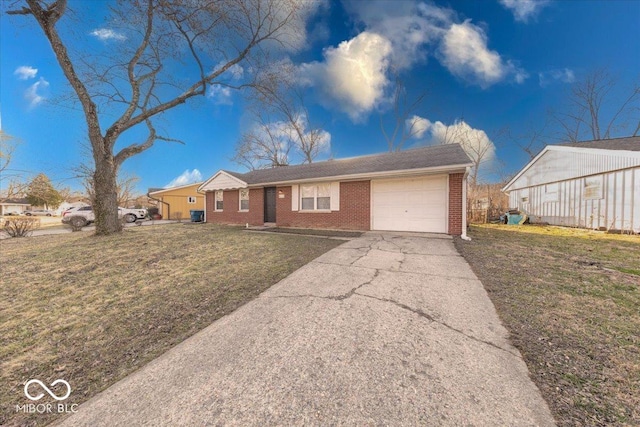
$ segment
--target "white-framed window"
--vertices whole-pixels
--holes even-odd
[[[558,195],[558,183],[550,183],[552,184],[547,184],[544,186],[544,190],[543,201],[546,202],[556,202],[559,200]]]
[[[192,196],[188,196],[187,199],[187,203],[190,204],[195,204],[196,202],[196,197]]]
[[[249,190],[247,189],[240,189],[239,192],[239,210],[242,211],[248,211],[249,209]]]
[[[597,200],[603,198],[603,189],[602,176],[596,176],[592,177],[588,177],[584,178],[583,183],[583,199],[588,200]]]
[[[222,211],[223,209],[223,191],[215,191],[215,197],[214,204],[215,202],[214,209],[216,211]]]
[[[300,206],[302,211],[311,211],[318,210],[329,211],[331,208],[331,185],[327,183],[328,184],[308,185],[300,185],[300,198],[301,202]]]

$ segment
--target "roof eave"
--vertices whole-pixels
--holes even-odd
[[[581,152],[585,151],[596,154],[602,154],[611,156],[623,154],[635,157],[640,157],[640,152],[627,150],[617,150],[596,148],[569,146],[551,145],[547,145],[539,154],[523,167],[517,175],[513,178],[502,188],[501,192],[509,192],[512,185],[547,152],[550,151]]]
[[[175,187],[165,188],[151,192],[148,192],[149,195],[155,195],[170,191],[172,191],[186,188],[195,185],[202,185],[202,183],[193,183],[189,184]]]
[[[312,178],[306,178],[290,180],[250,183],[248,187],[260,187],[292,184],[301,183],[322,182],[331,181],[342,181],[355,180],[367,178],[371,179],[398,176],[420,175],[426,173],[438,173],[442,172],[457,173],[464,173],[468,167],[474,166],[472,162],[460,164],[432,167],[376,172],[371,172],[355,174],[339,175],[327,176]]]

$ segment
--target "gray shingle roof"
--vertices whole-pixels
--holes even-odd
[[[0,203],[5,204],[25,205],[29,205],[29,203],[27,199],[25,198],[21,198],[19,199],[0,199]]]
[[[445,144],[425,147],[397,152],[325,161],[301,165],[281,167],[251,171],[246,173],[239,173],[230,171],[226,172],[250,185],[294,181],[320,178],[406,170],[452,166],[470,166],[472,162],[459,144]]]
[[[635,137],[629,137],[610,139],[579,142],[558,144],[560,146],[600,149],[618,150],[635,151],[640,151],[640,135]]]

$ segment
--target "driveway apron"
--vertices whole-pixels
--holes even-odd
[[[404,234],[369,233],[330,251],[290,275],[251,302],[214,323],[79,407],[78,412],[62,422],[63,426],[206,425],[408,425],[540,426],[555,425],[550,412],[537,387],[533,384],[519,352],[511,345],[483,286],[447,236]]]

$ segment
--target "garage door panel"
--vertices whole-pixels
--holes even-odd
[[[439,232],[446,233],[447,197],[447,175],[404,179],[382,180],[372,181],[372,209],[373,219],[372,229],[377,230],[406,231]]]

